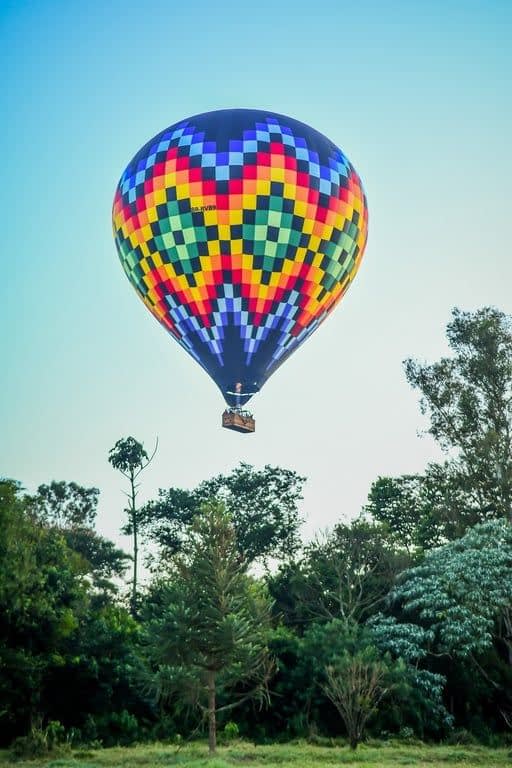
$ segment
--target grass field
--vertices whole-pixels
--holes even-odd
[[[7,752],[0,752],[0,766],[14,765],[18,768],[145,768],[171,766],[182,768],[232,768],[237,765],[249,768],[330,768],[336,766],[354,765],[358,768],[390,768],[394,766],[413,766],[417,768],[444,768],[451,766],[494,768],[510,767],[512,763],[512,752],[511,748],[493,749],[476,746],[440,746],[408,745],[386,742],[379,745],[362,745],[355,753],[340,745],[330,747],[298,742],[287,744],[256,746],[248,742],[236,742],[226,746],[219,746],[217,757],[209,759],[206,744],[199,742],[185,745],[180,749],[171,745],[156,744],[147,746],[93,750],[73,750],[68,754],[41,759],[11,763]]]

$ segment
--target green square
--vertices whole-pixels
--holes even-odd
[[[264,224],[266,225],[268,221],[268,211],[264,210],[256,210],[255,213],[255,221],[256,225],[260,224]]]
[[[270,210],[268,214],[268,223],[270,226],[279,227],[281,224],[281,213],[275,210]]]
[[[282,211],[283,199],[284,198],[272,195],[271,195],[269,199],[269,210],[274,211]]]
[[[168,249],[173,248],[175,245],[175,241],[172,232],[167,232],[163,234],[162,233],[161,239],[165,248]]]

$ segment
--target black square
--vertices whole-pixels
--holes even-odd
[[[157,249],[155,241],[153,238],[149,238],[146,243],[147,246],[150,253],[156,253],[158,249]]]
[[[253,268],[255,269],[262,270],[263,268],[263,264],[264,256],[259,254],[254,254],[253,261]]]
[[[279,233],[279,227],[269,226],[267,228],[267,240],[268,240],[272,242],[276,242],[278,241]]]

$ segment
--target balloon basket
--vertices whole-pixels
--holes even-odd
[[[222,416],[222,425],[224,428],[243,433],[253,433],[255,430],[255,419],[249,411],[238,408],[230,408],[225,410]]]

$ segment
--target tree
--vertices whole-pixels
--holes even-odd
[[[82,527],[92,527],[96,517],[99,491],[96,487],[86,488],[81,486],[74,482],[53,481],[48,484],[43,484],[38,487],[37,493],[33,498],[34,508],[39,517],[47,523],[61,528]]]
[[[490,306],[472,313],[454,309],[451,322],[447,325],[447,339],[454,355],[428,365],[411,359],[405,361],[406,376],[410,384],[421,392],[421,409],[430,419],[429,432],[451,456],[444,468],[449,475],[450,483],[464,493],[468,525],[487,519],[501,517],[512,520],[512,318]]]
[[[34,516],[30,499],[23,495],[20,485],[12,480],[0,480],[0,670],[0,741],[28,730],[33,720],[41,713],[46,684],[52,669],[62,663],[69,638],[77,631],[87,603],[86,586],[83,582],[83,571],[77,555],[68,548],[57,529],[45,526]]]
[[[512,525],[502,520],[495,520],[473,526],[463,537],[428,553],[421,564],[403,572],[392,595],[401,608],[428,631],[429,650],[437,654],[445,654],[451,658],[468,661],[490,684],[496,696],[496,706],[507,723],[512,723],[512,701],[509,684],[512,664]],[[494,646],[508,668],[503,674],[498,671],[497,680],[490,676],[482,660]]]
[[[380,477],[372,484],[364,512],[374,520],[386,525],[397,540],[413,556],[454,539],[463,535],[465,530],[478,521],[478,514],[468,506],[467,495],[453,475],[453,465],[448,462],[444,464],[429,464],[424,475],[405,475],[397,477]]]
[[[83,558],[87,571],[91,574],[92,580],[96,588],[113,592],[118,591],[112,579],[120,579],[124,576],[130,557],[110,540],[100,535],[90,527],[75,527],[60,529],[67,546]]]
[[[302,654],[307,661],[314,682],[334,705],[342,719],[348,735],[350,747],[355,749],[363,737],[368,720],[377,713],[381,701],[397,684],[402,675],[403,665],[400,661],[393,663],[389,654],[381,653],[376,646],[370,633],[365,627],[351,620],[336,619],[326,624],[312,626],[305,635],[302,642]]]
[[[370,648],[366,648],[353,655],[346,653],[326,668],[326,679],[322,686],[325,693],[335,706],[344,722],[347,732],[351,749],[355,750],[362,739],[365,727],[368,720],[377,710],[379,703],[388,691],[386,684],[387,668],[378,657],[374,650]]]
[[[76,541],[73,547],[67,545],[66,534],[87,532],[94,534],[89,528],[63,528],[45,521],[34,510],[33,498],[25,494],[19,483],[11,480],[0,480],[0,745],[8,744],[14,737],[25,734],[35,725],[44,728],[49,722],[58,720],[67,728],[83,728],[94,718],[98,726],[98,737],[110,741],[109,726],[127,708],[146,718],[151,714],[138,685],[138,669],[141,665],[138,643],[139,627],[125,608],[115,603],[108,591],[93,591],[88,577],[91,572],[90,560],[97,558],[88,551],[86,556],[78,554]],[[116,555],[112,544],[111,555]]]
[[[164,556],[168,556],[180,550],[187,530],[203,504],[215,499],[223,503],[231,516],[235,527],[237,544],[243,557],[250,562],[265,561],[269,558],[288,559],[299,547],[299,529],[301,522],[298,507],[305,479],[291,470],[266,465],[261,471],[243,462],[228,475],[219,475],[203,482],[192,491],[175,488],[160,490],[158,500],[149,502],[141,511],[147,536],[159,545]]]
[[[186,545],[173,559],[170,579],[158,585],[158,604],[147,626],[147,638],[150,661],[155,672],[155,684],[159,698],[180,698],[199,708],[208,719],[209,751],[214,754],[216,747],[216,719],[218,713],[228,711],[249,698],[257,696],[264,700],[267,696],[266,687],[272,668],[267,642],[270,623],[270,604],[263,588],[247,575],[247,565],[240,557],[231,518],[220,503],[212,502],[202,507],[187,534]]]
[[[390,535],[387,526],[360,519],[347,524],[340,523],[328,534],[305,547],[300,560],[292,564],[287,564],[269,579],[271,593],[276,600],[277,607],[289,624],[296,625],[306,624],[312,621],[330,621],[335,618],[347,621],[361,621],[376,611],[389,592],[396,576],[410,561],[406,552],[398,546],[396,538]]]
[[[397,621],[395,617],[377,614],[370,618],[366,625],[374,644],[382,654],[387,654],[394,660],[402,663],[400,685],[395,685],[391,702],[387,702],[386,713],[388,718],[398,720],[399,726],[411,728],[420,738],[443,735],[453,724],[453,717],[448,713],[443,700],[446,682],[446,676],[427,668],[432,638],[431,632],[418,624]]]
[[[116,590],[111,579],[122,577],[126,571],[128,556],[110,541],[97,533],[94,529],[99,493],[97,488],[85,488],[74,482],[54,481],[39,486],[36,495],[25,499],[39,519],[48,526],[56,528],[63,536],[68,546],[83,558],[86,569],[90,572],[96,587],[101,589]]]
[[[119,439],[110,451],[108,460],[114,468],[121,472],[124,477],[128,479],[130,491],[126,494],[129,500],[128,512],[128,523],[123,527],[122,532],[132,536],[133,548],[133,572],[131,602],[132,613],[135,617],[137,610],[137,599],[138,558],[139,512],[136,502],[138,485],[136,481],[141,473],[153,459],[158,447],[158,439],[152,455],[149,457],[142,444],[131,436],[126,438]]]
[[[512,524],[496,520],[476,525],[461,538],[429,552],[421,564],[407,570],[402,574],[392,594],[395,601],[399,601],[404,611],[416,615],[430,630],[433,646],[440,652],[462,657],[482,652],[491,646],[494,639],[499,639],[507,649],[507,654],[512,665]]]

